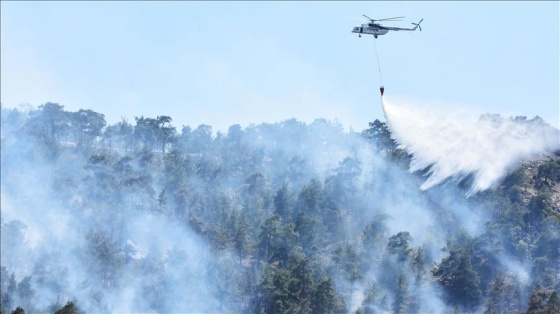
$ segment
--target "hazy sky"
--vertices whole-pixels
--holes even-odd
[[[471,108],[474,112],[513,115],[540,116],[557,128],[559,124],[559,2],[490,2],[486,1],[450,2],[200,2],[9,2],[1,1],[1,103],[9,108],[29,103],[35,107],[46,102],[58,102],[68,110],[91,109],[104,114],[109,123],[114,123],[125,117],[134,123],[134,116],[171,115],[174,126],[208,124],[216,131],[226,131],[230,125],[280,121],[294,117],[307,123],[319,118],[336,119],[346,127],[360,132],[374,119],[384,120],[379,97],[380,79],[376,63],[373,37],[351,34],[352,27],[359,26],[362,13],[377,19],[405,15],[403,21],[385,25],[407,27],[423,18],[422,32],[391,32],[376,39],[383,81],[388,99]]]

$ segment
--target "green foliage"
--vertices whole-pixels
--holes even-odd
[[[157,145],[161,145],[161,152],[165,154],[165,149],[167,145],[175,140],[176,128],[166,125],[173,120],[168,116],[159,116],[156,118],[146,118],[142,117],[135,117],[136,123],[134,130],[134,136],[138,144],[141,143],[144,148],[153,149]]]
[[[560,312],[560,299],[557,291],[543,290],[533,290],[528,303],[527,314],[554,314]]]
[[[241,261],[241,258],[249,253],[251,249],[250,234],[249,225],[243,214],[240,220],[236,227],[234,239],[235,242],[234,245],[236,251]]]
[[[86,237],[87,245],[87,249],[86,254],[96,263],[92,263],[91,267],[93,268],[94,272],[98,274],[104,285],[108,287],[116,285],[117,275],[120,268],[124,265],[125,259],[125,255],[121,246],[113,240],[111,239],[110,235],[103,231],[99,230],[91,230]]]
[[[106,122],[103,114],[98,113],[88,109],[89,110],[80,109],[79,111],[70,115],[72,123],[71,124],[75,130],[76,136],[78,142],[78,146],[83,147],[91,147],[95,138],[101,134],[102,129],[106,126]]]
[[[313,266],[310,261],[301,255],[291,255],[287,268],[279,268],[272,265],[265,268],[260,285],[259,294],[253,300],[256,312],[262,311],[266,313],[338,313],[342,311],[343,305],[336,293],[332,280],[324,275],[316,279],[312,276],[313,270]]]
[[[18,306],[15,310],[10,313],[13,314],[24,314],[26,313],[24,309],[23,308]]]
[[[400,232],[395,235],[390,237],[387,246],[389,253],[397,256],[398,261],[402,262],[408,259],[412,253],[413,249],[409,247],[409,242],[412,241],[412,237],[410,236],[409,232]]]
[[[122,120],[116,124],[107,126],[104,131],[102,138],[102,142],[106,144],[109,148],[126,150],[131,150],[133,146],[133,139],[134,127],[123,117]]]
[[[54,141],[60,138],[61,135],[68,131],[69,125],[68,113],[63,110],[64,106],[54,103],[47,102],[39,107],[39,111],[33,111],[29,120],[28,119],[27,127],[30,133],[40,136],[50,141]]]
[[[322,189],[322,184],[316,179],[312,179],[301,191],[298,196],[297,205],[298,214],[301,213],[305,213],[311,215],[317,215],[320,211],[320,197]]]
[[[155,276],[138,288],[149,304],[142,312],[173,312],[165,300],[174,275],[165,274],[166,263],[187,261],[192,257],[177,251],[168,251],[168,258],[137,255],[136,244],[127,243],[125,223],[130,213],[146,212],[193,231],[213,258],[220,260],[208,272],[215,281],[216,294],[228,297],[219,301],[221,312],[288,313],[341,313],[356,309],[359,313],[389,312],[398,313],[423,312],[422,301],[438,284],[446,305],[460,312],[509,313],[558,313],[560,282],[557,277],[560,254],[559,210],[557,205],[560,176],[560,160],[558,156],[539,161],[538,166],[522,167],[509,174],[498,188],[463,199],[447,194],[453,188],[435,187],[430,191],[417,192],[418,199],[433,211],[433,228],[421,243],[413,242],[410,229],[389,236],[391,211],[405,198],[392,180],[398,177],[415,182],[415,176],[406,173],[410,156],[397,146],[386,123],[375,120],[360,138],[371,142],[384,161],[370,173],[370,160],[360,160],[353,151],[338,159],[332,168],[316,170],[315,165],[332,156],[328,146],[357,139],[337,126],[320,119],[310,125],[291,119],[275,124],[252,125],[244,129],[239,125],[231,126],[226,135],[219,132],[214,137],[211,127],[203,124],[194,129],[184,125],[179,136],[167,115],[154,118],[136,117],[134,126],[125,120],[107,127],[103,115],[90,110],[67,112],[59,104],[47,103],[28,113],[2,110],[2,134],[11,138],[2,140],[2,165],[3,193],[10,188],[7,174],[19,174],[28,166],[40,161],[52,163],[56,179],[45,183],[53,187],[52,198],[92,224],[82,239],[85,245],[78,254],[93,281],[108,291],[125,286],[136,271],[147,271]],[[70,293],[64,285],[65,271],[34,265],[34,275],[17,278],[2,264],[0,303],[2,313],[23,307],[30,312],[41,311],[33,307],[44,288],[59,293],[66,299]],[[17,221],[2,222],[2,247],[10,246],[17,253],[26,246],[27,225]],[[457,227],[463,208],[472,208],[476,217],[487,222],[474,236]],[[516,277],[503,264],[532,264],[528,282]],[[12,149],[23,147],[28,163],[17,169],[3,167],[15,154]],[[448,240],[445,250],[449,255],[437,261],[434,246],[442,243],[429,240],[436,235]],[[57,298],[55,313],[82,313],[75,303],[69,301],[63,308]],[[102,291],[83,287],[89,292],[91,305],[102,299]],[[14,254],[2,258],[14,266],[28,255]],[[203,274],[189,274],[188,280],[196,282]],[[442,194],[454,201],[439,201]],[[98,304],[97,311],[111,311]],[[362,295],[362,304],[353,304]],[[409,185],[412,194],[418,186]],[[316,150],[319,157],[309,155]]]
[[[259,257],[270,261],[273,257],[277,255],[279,249],[281,244],[280,237],[280,216],[274,215],[267,219],[260,228],[261,230],[258,239],[258,247]]]
[[[538,183],[541,186],[545,186],[549,187],[553,184],[560,182],[560,159],[552,159],[545,163],[539,166],[537,171]]]
[[[378,150],[392,150],[396,149],[397,145],[395,141],[391,137],[391,133],[388,128],[387,124],[376,119],[374,122],[369,122],[369,128],[361,133],[362,135],[368,139],[373,141],[376,145]]]
[[[80,309],[80,308],[75,305],[73,301],[68,301],[66,305],[54,312],[54,314],[80,314],[84,312]]]
[[[314,254],[318,248],[317,245],[317,231],[316,226],[317,222],[313,215],[307,215],[301,211],[297,217],[295,223],[294,231],[297,232],[300,245],[307,254]]]
[[[545,215],[546,212],[552,212],[552,205],[549,200],[551,196],[549,192],[542,192],[532,198],[528,206],[529,212],[525,218],[527,223],[533,225],[538,224],[544,220],[546,216]]]
[[[387,227],[385,226],[385,222],[389,217],[386,215],[375,215],[372,220],[365,228],[362,234],[361,238],[364,249],[368,251],[377,246],[383,241],[386,235],[387,231]]]
[[[527,184],[528,179],[524,173],[521,169],[517,169],[510,174],[506,177],[504,179],[502,182],[502,186],[503,186],[507,189],[512,187],[515,186],[523,186]]]
[[[339,244],[333,252],[332,258],[335,264],[339,265],[339,269],[344,279],[351,284],[351,290],[352,292],[355,283],[360,281],[365,277],[363,272],[365,263],[362,258],[358,253],[355,247],[351,245],[347,244]]]
[[[376,309],[380,304],[379,287],[376,283],[371,281],[364,291],[364,296],[360,308],[354,313],[372,314],[376,313]]]
[[[467,310],[473,310],[478,306],[481,300],[482,292],[480,288],[480,278],[473,268],[469,254],[463,250],[451,250],[449,256],[434,268],[432,272],[436,279],[445,289],[449,302],[457,305]]]
[[[341,312],[343,308],[343,304],[338,298],[336,294],[332,280],[329,276],[320,280],[313,294],[312,301],[312,313],[337,313]]]
[[[426,273],[426,258],[424,249],[422,247],[418,247],[412,254],[411,268],[415,275],[417,281],[420,281]]]
[[[282,188],[278,189],[275,197],[274,198],[274,205],[276,213],[282,218],[287,219],[291,213],[292,202],[290,193],[288,187],[288,183],[284,181]]]
[[[397,314],[407,313],[410,305],[410,298],[408,290],[408,284],[405,277],[403,273],[400,273],[398,279],[397,287],[394,298],[392,306],[393,313],[399,313]]]
[[[391,137],[391,133],[386,123],[380,121],[376,119],[375,121],[369,123],[369,128],[362,132],[362,136],[372,141],[375,146],[377,150],[394,162],[399,165],[403,167],[408,167],[411,158],[409,154],[403,149],[399,148],[396,142]]]

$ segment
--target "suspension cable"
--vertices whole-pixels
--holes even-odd
[[[380,81],[380,85],[383,86],[381,71],[380,66],[378,55],[376,44],[376,40],[374,37],[374,45],[375,49],[376,57],[379,73]]]

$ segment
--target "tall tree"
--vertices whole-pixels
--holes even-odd
[[[172,120],[172,118],[168,116],[158,116],[156,119],[158,127],[157,130],[157,138],[161,145],[161,149],[162,153],[165,153],[165,150],[168,145],[169,144],[175,141],[176,128],[169,125]]]
[[[263,224],[259,227],[261,228],[258,238],[258,247],[259,257],[268,260],[272,257],[275,250],[280,240],[280,217],[277,215],[273,215],[265,220]]]
[[[370,122],[368,129],[362,132],[362,135],[367,138],[374,141],[376,145],[378,150],[392,150],[396,149],[397,145],[395,141],[391,137],[391,133],[386,123],[379,121],[377,118],[374,122]]]
[[[86,237],[87,243],[87,250],[86,252],[88,260],[91,261],[91,267],[93,272],[98,274],[99,278],[106,287],[112,287],[117,284],[118,274],[125,263],[125,255],[123,249],[105,232],[101,230],[91,230]]]
[[[68,301],[66,305],[54,312],[54,314],[82,314],[83,312],[79,307],[75,305],[73,301]]]
[[[55,141],[68,130],[69,124],[68,113],[64,111],[64,107],[56,103],[47,102],[39,107],[39,110],[30,113],[30,118],[27,123],[27,126],[31,132],[37,135],[44,134],[48,140]]]
[[[16,309],[11,312],[11,314],[24,314],[26,313],[24,309],[23,308],[18,306]]]
[[[278,189],[274,198],[274,203],[275,211],[278,215],[284,219],[288,219],[291,212],[291,205],[292,207],[291,201],[292,203],[290,192],[288,186],[288,182],[284,182],[282,188]]]
[[[412,239],[409,232],[400,232],[390,237],[387,246],[388,251],[392,254],[397,255],[398,260],[402,262],[408,259],[412,253],[413,249],[409,247],[409,243]]]
[[[119,122],[113,125],[107,126],[104,131],[102,137],[102,141],[106,143],[109,147],[114,149],[127,151],[132,149],[135,141],[134,136],[134,128],[124,117]]]
[[[89,109],[85,110],[81,109],[77,112],[71,113],[70,116],[72,128],[77,134],[76,135],[78,146],[83,147],[90,147],[92,144],[95,138],[101,134],[102,129],[106,126],[106,122],[103,114],[95,112]]]
[[[373,217],[371,222],[367,224],[363,231],[361,236],[362,244],[365,250],[369,251],[380,244],[384,239],[386,235],[388,229],[385,225],[385,221],[390,217],[387,215],[380,214]]]
[[[343,309],[343,305],[337,296],[333,282],[330,277],[325,277],[320,280],[317,286],[313,295],[312,304],[312,313],[340,313]]]
[[[469,254],[463,250],[457,250],[455,249],[450,251],[450,255],[439,264],[431,271],[438,281],[444,288],[448,297],[448,301],[467,310],[473,310],[480,304],[482,293],[480,286],[480,278],[473,268],[471,262]]]
[[[162,153],[165,153],[167,145],[175,141],[176,128],[169,125],[172,120],[172,118],[168,116],[158,116],[155,118],[146,118],[142,117],[135,117],[136,123],[134,130],[134,135],[137,141],[143,144],[143,147],[152,149],[155,145],[159,143]]]
[[[527,314],[553,314],[560,313],[560,299],[557,291],[554,290],[536,289],[532,291],[528,304]]]
[[[393,300],[393,313],[400,314],[408,313],[408,309],[410,305],[409,295],[408,288],[408,284],[405,277],[403,273],[401,272],[398,277],[397,288],[395,292],[395,296]]]

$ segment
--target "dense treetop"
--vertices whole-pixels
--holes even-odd
[[[364,132],[345,132],[341,125],[321,119],[308,124],[292,119],[276,123],[230,127],[227,133],[213,133],[211,125],[173,127],[171,116],[136,117],[134,123],[124,120],[108,126],[103,114],[88,110],[69,112],[57,103],[48,103],[29,111],[2,108],[2,192],[0,306],[2,313],[47,312],[57,313],[110,312],[371,313],[468,312],[501,313],[559,313],[560,300],[560,154],[546,154],[523,163],[511,171],[497,187],[465,198],[466,182],[446,182],[423,192],[418,188],[429,169],[409,174],[408,167],[412,156],[398,146],[386,124],[376,119]]]

